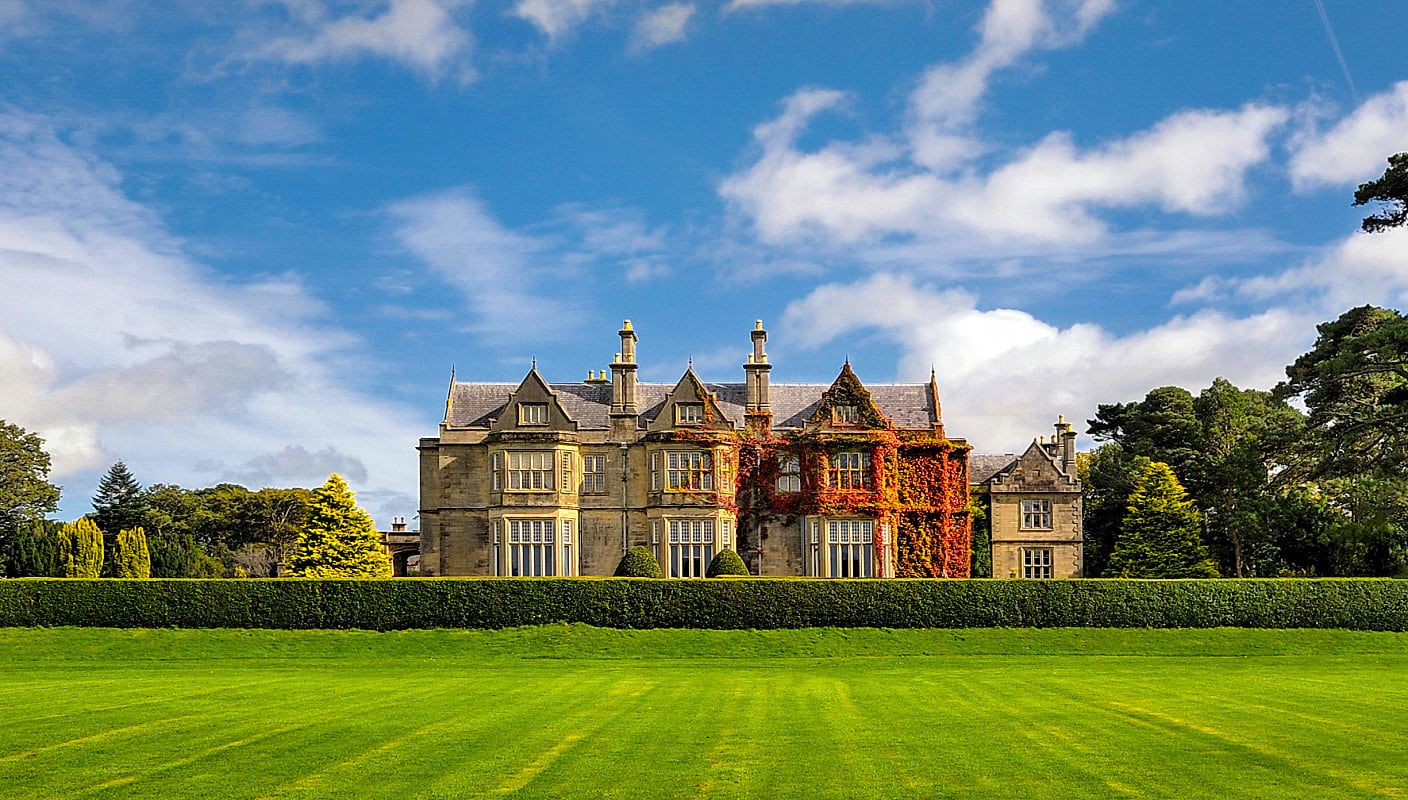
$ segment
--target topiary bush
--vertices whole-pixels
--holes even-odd
[[[1408,631],[1408,582],[1386,579],[1059,580],[851,580],[789,579],[679,580],[428,578],[413,581],[384,579],[142,580],[0,579],[0,627],[37,626],[331,629],[494,628],[573,622],[620,628],[772,629],[822,627],[965,628],[980,627],[1243,628],[1320,628]]]
[[[705,575],[710,578],[725,576],[749,576],[750,572],[741,558],[736,552],[730,549],[723,549],[712,558]]]
[[[632,548],[623,556],[614,573],[615,577],[658,578],[663,577],[659,564],[651,551],[647,548],[638,546]]]

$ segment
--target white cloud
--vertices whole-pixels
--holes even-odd
[[[59,138],[52,123],[43,117],[7,113],[0,120],[0,262],[0,375],[0,415],[45,435],[59,480],[70,487],[64,506],[69,513],[83,512],[83,498],[71,487],[91,485],[96,473],[118,457],[128,461],[144,481],[183,483],[201,479],[196,465],[215,454],[236,463],[293,445],[318,452],[330,447],[366,458],[366,481],[374,488],[404,493],[415,487],[414,442],[433,421],[374,397],[356,385],[370,380],[356,338],[328,322],[325,309],[293,279],[281,278],[254,283],[228,281],[191,260],[153,212],[129,199],[120,189],[121,175],[109,165]]]
[[[1301,190],[1363,182],[1377,177],[1385,170],[1388,156],[1408,150],[1408,81],[1400,81],[1392,88],[1368,99],[1350,114],[1325,131],[1309,131],[1294,141],[1290,170],[1295,187]]]
[[[563,270],[545,265],[543,256],[550,250],[551,243],[509,229],[496,220],[479,199],[468,190],[457,190],[414,198],[393,205],[388,212],[394,223],[394,234],[399,243],[460,292],[481,323],[476,327],[483,335],[509,335],[500,322],[503,318],[535,319],[543,322],[512,332],[515,339],[550,337],[574,322],[573,312],[559,300]]]
[[[331,473],[337,473],[354,485],[366,484],[368,474],[364,462],[360,459],[340,452],[332,446],[313,452],[300,445],[290,445],[276,452],[260,454],[236,466],[228,466],[217,460],[197,465],[201,469],[216,475],[219,480],[232,481],[253,488],[294,485],[307,487],[321,485]]]
[[[863,331],[876,331],[900,349],[899,379],[919,381],[927,378],[931,364],[937,371],[948,433],[969,439],[980,452],[1011,452],[1049,431],[1057,413],[1077,420],[1092,417],[1097,403],[1138,399],[1152,387],[1171,384],[1199,389],[1221,375],[1243,386],[1268,388],[1283,376],[1283,368],[1313,341],[1316,317],[1277,309],[1241,318],[1210,312],[1178,317],[1131,334],[1115,335],[1094,324],[1080,323],[1062,329],[1017,309],[981,309],[973,296],[962,290],[941,290],[904,277],[878,274],[856,283],[822,285],[786,308],[780,338],[815,346]]]
[[[1277,273],[1237,279],[1210,277],[1177,293],[1174,302],[1211,302],[1231,297],[1241,300],[1289,303],[1316,311],[1326,316],[1335,315],[1351,306],[1368,302],[1402,308],[1408,306],[1408,229],[1401,228],[1374,234],[1354,233],[1307,259],[1302,264]]]
[[[683,40],[686,36],[687,27],[697,10],[693,3],[681,2],[672,2],[654,9],[641,15],[632,31],[631,46],[632,51],[640,52]]]
[[[383,58],[407,65],[434,79],[453,71],[462,83],[473,80],[477,76],[469,61],[473,39],[468,29],[457,22],[453,11],[464,3],[460,0],[387,0],[376,4],[376,11],[369,15],[358,12],[337,15],[327,5],[316,0],[288,4],[292,16],[302,23],[302,30],[292,35],[279,36],[253,50],[249,57],[283,60],[290,63],[311,64],[326,61],[351,60],[369,56]]]
[[[1106,225],[1095,213],[1099,209],[1155,206],[1171,212],[1200,215],[1224,211],[1242,200],[1247,172],[1270,157],[1269,137],[1287,117],[1283,109],[1252,104],[1235,111],[1182,111],[1145,131],[1081,151],[1066,133],[1052,133],[1030,149],[985,175],[974,171],[951,178],[902,161],[902,148],[882,138],[830,143],[808,153],[797,149],[796,138],[814,114],[841,106],[846,96],[830,90],[806,89],[789,98],[781,115],[754,130],[762,153],[753,164],[721,182],[719,192],[753,222],[762,240],[780,245],[820,233],[843,243],[893,235],[930,238],[956,232],[979,234],[990,241],[1018,239],[1064,245],[1083,244],[1106,235]]]
[[[899,0],[731,0],[723,9],[728,12],[776,6],[787,6],[809,4],[831,6],[843,6],[869,4],[879,5],[894,4]]]
[[[516,0],[512,13],[534,25],[553,42],[558,42],[578,27],[584,24],[594,15],[612,3],[614,0]]]

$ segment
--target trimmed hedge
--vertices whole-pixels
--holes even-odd
[[[580,579],[210,580],[33,579],[0,580],[0,627],[48,626],[326,629],[495,628],[566,622],[621,628],[773,629],[829,626],[846,627],[943,628],[990,627],[1323,628],[1408,631],[1408,582],[1384,579],[1146,580],[868,580],[754,579],[703,580]]]

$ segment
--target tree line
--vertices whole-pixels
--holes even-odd
[[[40,437],[10,423],[0,422],[0,573],[7,577],[164,578],[270,577],[282,575],[324,577],[382,577],[390,574],[390,566],[371,517],[356,504],[355,497],[341,476],[334,475],[320,488],[265,488],[254,491],[229,482],[197,490],[162,484],[143,487],[123,461],[116,462],[101,480],[92,502],[93,512],[66,524],[46,518],[57,510],[61,490],[47,480],[51,464]]]

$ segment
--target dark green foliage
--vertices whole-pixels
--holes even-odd
[[[134,528],[143,525],[143,513],[147,505],[141,485],[135,478],[124,462],[119,461],[113,464],[100,481],[93,500],[94,520],[110,542],[115,539],[117,533],[124,528]]]
[[[1152,462],[1145,468],[1130,499],[1120,532],[1106,570],[1109,576],[1132,578],[1184,578],[1217,577],[1217,570],[1200,538],[1200,516],[1169,466],[1160,462]]]
[[[61,491],[47,480],[50,469],[50,457],[43,447],[43,439],[19,426],[0,420],[0,556],[8,549],[10,539],[26,524],[43,520],[46,514],[56,511]]]
[[[1378,213],[1365,218],[1362,222],[1364,232],[1375,233],[1408,224],[1408,152],[1394,154],[1388,158],[1389,167],[1379,179],[1359,185],[1354,197],[1354,206],[1361,206],[1373,202],[1383,203],[1386,207]]]
[[[975,491],[970,495],[969,516],[972,535],[970,557],[970,578],[985,578],[992,577],[991,522],[991,497],[985,492]]]
[[[1361,306],[1317,327],[1319,335],[1312,350],[1298,358],[1286,371],[1288,379],[1277,387],[1278,396],[1299,398],[1310,412],[1302,450],[1305,476],[1313,478],[1355,476],[1370,472],[1408,478],[1408,316],[1391,309]]]
[[[650,550],[644,547],[633,547],[623,556],[614,573],[615,577],[654,578],[663,578],[662,572],[658,562]]]
[[[1078,458],[1078,469],[1085,490],[1084,501],[1084,574],[1088,577],[1103,577],[1121,529],[1131,496],[1141,475],[1151,461],[1147,457],[1131,455],[1116,441],[1101,446],[1088,454]]]
[[[787,580],[742,578],[728,581],[650,581],[603,579],[425,579],[417,580],[78,580],[28,579],[0,581],[0,627],[39,626],[241,628],[357,628],[383,630],[418,628],[499,628],[571,621],[616,628],[770,629],[816,627],[959,628],[977,627],[1248,628],[1324,628],[1408,631],[1408,581],[1373,579],[1080,580],[1058,581],[986,580]]]
[[[198,561],[203,556],[191,535],[159,530],[148,534],[148,543],[151,562],[151,576],[155,578],[175,578],[192,577],[197,570]]]
[[[724,576],[748,576],[750,573],[740,556],[731,549],[723,549],[714,556],[706,571],[706,577],[713,578]]]
[[[23,526],[10,540],[4,556],[4,574],[10,577],[62,577],[58,534],[62,527],[61,523],[49,521],[37,521]]]

